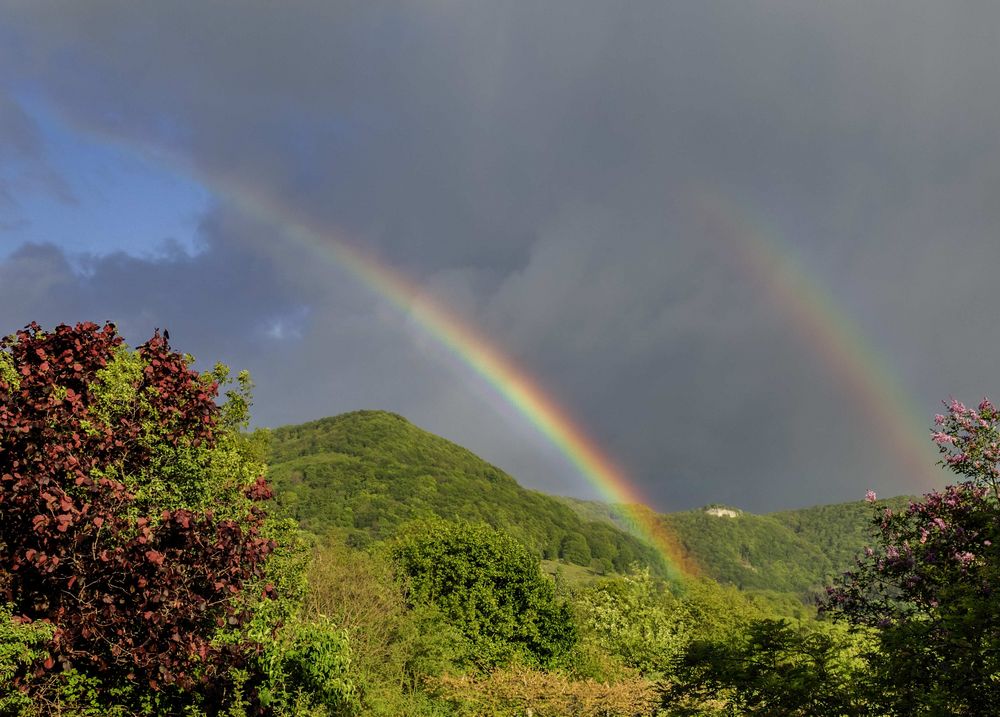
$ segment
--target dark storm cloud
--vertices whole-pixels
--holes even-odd
[[[0,3],[13,41],[0,51],[0,79],[43,96],[82,127],[171,147],[208,176],[234,175],[371,247],[482,329],[556,395],[663,507],[727,500],[754,509],[858,497],[869,485],[887,493],[917,490],[878,440],[879,430],[791,314],[771,301],[760,277],[741,269],[724,242],[711,242],[688,199],[705,190],[732,200],[827,287],[928,416],[949,391],[968,399],[996,389],[993,363],[1000,340],[989,288],[1000,260],[996,194],[1000,187],[1000,54],[995,35],[1000,8],[923,3],[427,3],[400,8],[376,3],[90,3]],[[176,311],[197,353],[255,365],[262,393],[258,416],[272,424],[365,405],[391,406],[479,451],[538,487],[574,493],[572,473],[514,419],[490,409],[496,398],[463,377],[419,331],[344,276],[288,248],[277,227],[252,227],[231,211],[214,212],[204,230],[212,247],[200,256],[141,263],[121,256],[100,260],[86,280],[69,275],[52,249],[25,249],[4,264],[2,317],[56,313],[81,292],[109,315],[136,315],[143,304],[163,324],[174,293],[185,296]],[[39,280],[27,282],[15,263],[29,263]]]

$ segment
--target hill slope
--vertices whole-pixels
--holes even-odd
[[[837,504],[823,505],[773,513],[769,516],[780,522],[821,551],[829,561],[831,572],[829,576],[840,574],[854,566],[854,559],[871,541],[872,506],[862,500]],[[879,507],[888,507],[895,511],[905,509],[913,498],[909,496],[900,496],[878,501]]]
[[[831,569],[829,560],[820,549],[775,518],[732,510],[727,512],[703,509],[662,515],[660,520],[673,531],[694,561],[712,578],[744,589],[804,593],[818,586]]]
[[[734,510],[732,515],[708,508],[661,515],[660,519],[676,534],[679,542],[708,577],[746,589],[802,593],[815,591],[854,565],[854,559],[870,542],[872,507],[863,501],[832,504],[760,515]],[[627,521],[622,521],[614,507],[600,502],[559,498],[583,519],[601,520],[627,530]],[[880,505],[897,510],[907,507],[910,497],[902,496],[880,501]]]
[[[663,566],[656,552],[643,542],[607,522],[583,519],[556,498],[523,488],[512,477],[454,443],[416,427],[400,416],[382,411],[359,411],[304,424],[278,428],[272,431],[269,474],[280,509],[298,520],[305,529],[320,533],[333,529],[345,530],[351,543],[360,544],[388,537],[405,521],[429,516],[485,522],[504,530],[525,543],[541,556],[605,570],[622,570],[634,561],[650,565],[659,572]]]

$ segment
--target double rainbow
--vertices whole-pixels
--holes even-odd
[[[698,570],[675,537],[645,505],[649,503],[625,473],[526,371],[513,363],[485,335],[429,296],[407,277],[323,227],[309,225],[298,211],[243,178],[196,167],[183,157],[121,135],[108,135],[90,126],[87,131],[140,150],[152,148],[154,157],[196,178],[216,194],[260,222],[280,228],[282,235],[311,253],[319,261],[343,267],[410,317],[459,361],[484,380],[497,396],[509,404],[553,444],[579,471],[665,559],[673,575],[697,575]],[[863,413],[870,416],[901,464],[926,488],[940,484],[940,473],[932,469],[934,458],[922,439],[927,429],[873,348],[816,280],[795,262],[775,234],[756,225],[747,213],[713,195],[703,193],[694,204],[728,243],[738,267],[760,277],[776,305],[854,396]]]

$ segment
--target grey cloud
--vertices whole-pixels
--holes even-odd
[[[27,193],[40,193],[66,203],[75,203],[75,196],[65,179],[51,166],[37,125],[18,102],[0,87],[0,209],[17,218],[18,197]],[[5,219],[2,225],[15,225],[25,222],[23,218]]]
[[[775,305],[760,276],[734,265],[724,242],[711,241],[687,201],[699,186],[725,197],[744,212],[748,231],[766,232],[860,329],[928,418],[944,395],[977,396],[996,387],[992,359],[1000,347],[990,287],[1000,256],[996,202],[1000,161],[1000,51],[994,42],[1000,7],[927,3],[567,3],[521,4],[242,3],[237,15],[226,3],[119,3],[0,3],[17,51],[0,49],[0,83],[27,83],[83,129],[172,148],[206,176],[235,175],[318,225],[343,232],[408,273],[488,336],[552,392],[664,508],[722,500],[757,509],[858,497],[870,486],[884,493],[917,489],[877,441],[877,427],[786,307]],[[59,257],[35,247],[8,261],[39,261],[40,290],[27,285],[5,314],[67,306],[81,295],[104,311],[167,322],[175,288],[188,293],[176,315],[199,352],[260,366],[263,422],[292,421],[354,407],[391,407],[474,448],[540,488],[581,493],[572,470],[478,383],[356,280],[282,240],[281,226],[260,227],[230,208],[206,219],[207,253],[156,264],[118,256],[98,263],[101,287],[58,273]]]
[[[21,159],[26,157],[34,159],[40,158],[42,149],[42,143],[36,126],[20,106],[5,94],[0,93],[0,161],[7,162],[14,158]]]

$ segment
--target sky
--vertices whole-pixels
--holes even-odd
[[[950,395],[969,402],[997,393],[998,313],[993,292],[1000,263],[1000,6],[995,3],[879,2],[454,2],[197,2],[0,0],[0,335],[28,324],[113,320],[133,346],[161,327],[204,368],[218,360],[253,373],[256,426],[279,426],[362,408],[390,410],[467,447],[537,490],[589,498],[602,495],[530,420],[437,339],[415,315],[332,257],[343,244],[379,263],[472,329],[544,391],[626,476],[636,493],[662,512],[721,502],[757,512],[862,498],[869,487],[881,495],[918,494],[947,483],[928,438],[933,415]],[[312,245],[294,227],[309,226]]]

